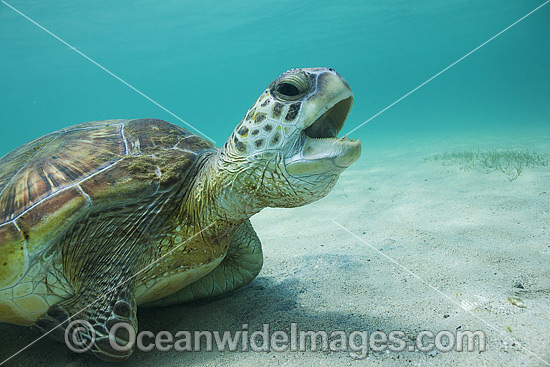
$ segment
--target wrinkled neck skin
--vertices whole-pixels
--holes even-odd
[[[332,190],[342,170],[337,168],[322,174],[311,175],[306,177],[296,177],[289,175],[283,163],[283,151],[272,151],[259,158],[244,157],[235,153],[234,145],[229,141],[222,148],[203,157],[202,163],[191,190],[189,198],[184,203],[185,211],[199,227],[203,228],[214,222],[221,227],[239,225],[266,207],[283,207],[288,208],[302,206],[318,200],[325,196]]]
[[[257,198],[256,194],[262,173],[257,172],[244,158],[235,156],[225,149],[222,148],[203,157],[202,166],[198,172],[189,197],[184,204],[186,208],[185,212],[190,213],[199,226],[203,228],[214,222],[218,224],[232,224],[239,225],[268,205]]]

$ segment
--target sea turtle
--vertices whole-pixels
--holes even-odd
[[[30,325],[63,341],[70,320],[86,320],[88,327],[77,329],[77,339],[84,342],[95,335],[90,351],[103,360],[123,360],[130,356],[132,348],[123,351],[113,348],[109,341],[110,330],[119,322],[126,322],[137,329],[136,310],[138,305],[163,306],[227,293],[248,283],[256,277],[262,265],[261,244],[248,218],[266,207],[298,207],[321,199],[333,188],[341,172],[357,160],[360,154],[360,141],[337,137],[351,108],[354,96],[346,81],[332,69],[326,68],[290,69],[272,82],[249,110],[222,148],[218,149],[205,139],[173,124],[155,119],[111,120],[83,123],[43,136],[8,153],[0,161],[0,321],[21,325]],[[128,343],[129,335],[123,333],[115,337]]]

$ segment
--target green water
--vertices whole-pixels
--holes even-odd
[[[187,128],[184,123],[131,88],[129,84],[215,140],[220,147],[264,89],[285,70],[295,67],[334,67],[349,83],[355,95],[355,105],[340,135],[353,131],[349,138],[361,138],[363,154],[343,175],[331,194],[317,203],[290,211],[269,208],[251,219],[264,245],[265,261],[261,276],[240,293],[186,308],[140,309],[140,330],[233,330],[250,321],[251,331],[267,321],[276,329],[296,322],[305,330],[405,330],[409,340],[420,330],[485,330],[489,346],[484,353],[371,353],[365,362],[355,362],[343,353],[182,353],[137,352],[125,366],[170,366],[359,365],[497,366],[537,365],[550,360],[548,243],[550,195],[550,2],[357,130],[359,126],[539,6],[546,0],[362,0],[352,1],[226,0],[164,1],[0,0],[0,157],[28,141],[67,126],[93,120],[157,117]],[[0,364],[12,357],[4,366],[95,366],[95,358],[70,354],[62,344],[39,339],[39,333],[17,326],[0,323]]]
[[[352,129],[535,8],[544,1],[458,1],[305,1],[60,1],[56,2],[9,0],[8,3],[100,64],[221,144],[264,88],[284,70],[295,67],[332,66],[348,80],[355,94],[355,105],[343,133]],[[550,131],[550,45],[550,8],[548,4],[351,135],[368,141],[429,132],[435,136],[478,133],[482,141],[485,134],[537,134]],[[91,120],[154,117],[185,125],[2,3],[0,7],[0,98],[2,110],[1,155],[31,139],[69,125]]]

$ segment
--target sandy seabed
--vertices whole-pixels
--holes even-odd
[[[291,323],[296,323],[299,330],[391,332],[400,329],[411,346],[419,331],[483,331],[486,336],[486,351],[465,352],[371,351],[361,360],[351,358],[348,352],[314,351],[256,352],[252,351],[136,352],[123,366],[510,366],[550,366],[550,166],[527,168],[513,182],[500,172],[484,173],[474,170],[464,171],[455,166],[446,166],[437,161],[424,161],[425,157],[446,151],[513,148],[550,153],[550,135],[539,134],[529,137],[424,137],[378,142],[364,141],[362,158],[342,175],[338,184],[328,197],[309,206],[295,209],[266,209],[251,220],[263,243],[264,267],[258,278],[248,286],[227,296],[186,305],[139,311],[140,330],[161,331],[242,330],[242,324],[248,324],[249,331],[262,330],[262,324],[269,324],[271,332],[278,330],[290,333]],[[72,353],[62,344],[44,338],[9,361],[6,366],[97,366],[108,365],[91,356]],[[4,360],[41,335],[36,332],[3,323],[0,327],[0,360]]]

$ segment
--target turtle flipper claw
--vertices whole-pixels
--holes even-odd
[[[131,339],[130,330],[137,331],[136,302],[128,299],[129,292],[125,290],[114,290],[105,294],[89,305],[84,302],[88,297],[75,296],[65,301],[53,306],[32,325],[33,328],[58,341],[64,342],[71,351],[79,353],[89,352],[106,361],[121,361],[126,359],[133,353],[134,345],[127,345]],[[120,327],[113,333],[113,328],[119,323],[125,323],[124,327]],[[111,344],[115,341],[116,345]]]
[[[46,314],[42,315],[39,319],[32,324],[31,327],[61,342],[64,338],[66,328],[69,322],[70,315],[68,313],[62,306],[55,305],[50,307]]]

